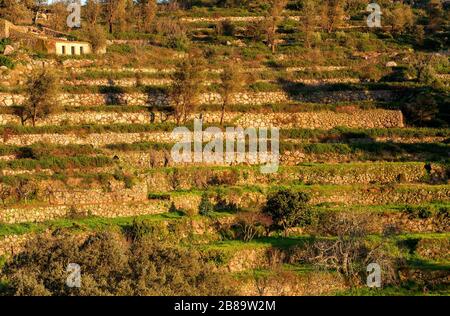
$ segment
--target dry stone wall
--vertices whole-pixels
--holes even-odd
[[[120,161],[128,163],[138,168],[176,167],[211,166],[226,166],[249,165],[257,165],[266,163],[267,161],[259,159],[253,156],[254,160],[250,160],[250,155],[245,155],[245,162],[241,164],[235,163],[227,164],[226,162],[222,163],[208,163],[204,162],[200,163],[190,162],[189,163],[175,162],[171,159],[171,155],[169,151],[155,150],[149,150],[148,152],[132,151],[111,151],[111,157],[117,157]],[[355,161],[362,162],[370,162],[364,152],[348,154],[334,153],[310,153],[298,150],[299,151],[285,151],[279,154],[279,164],[283,166],[296,166],[303,163],[350,163]],[[418,155],[408,155],[408,161],[423,161],[424,157],[418,153]]]
[[[142,78],[138,79],[134,78],[110,79],[103,78],[101,79],[87,79],[69,80],[63,81],[63,85],[68,86],[102,86],[125,87],[148,86],[165,86],[170,85],[174,82],[170,79],[160,78]],[[312,79],[304,78],[291,80],[294,83],[301,83],[307,85],[323,85],[330,84],[359,83],[362,81],[358,78],[346,77],[340,78],[332,78]],[[207,80],[202,82],[205,86],[209,86],[215,83],[219,83],[219,80]],[[274,80],[258,80],[255,82],[269,82],[274,83]]]
[[[171,205],[165,201],[161,201],[156,200],[152,201],[135,203],[122,203],[100,204],[93,204],[83,205],[79,204],[69,205],[58,205],[18,207],[4,208],[0,209],[0,222],[5,223],[41,222],[70,217],[75,216],[95,216],[111,218],[120,217],[127,217],[162,213],[167,211]]]
[[[172,137],[170,132],[144,132],[140,133],[87,133],[77,134],[73,133],[63,134],[35,134],[9,135],[0,139],[0,144],[4,144],[22,146],[28,146],[39,142],[43,143],[59,145],[77,144],[81,145],[88,144],[92,145],[96,147],[101,147],[110,144],[124,143],[129,144],[141,142],[172,143],[176,141],[177,137]],[[443,142],[448,137],[399,137],[393,136],[391,137],[377,137],[373,139],[376,142],[413,143],[436,143]],[[285,141],[296,143],[309,143],[314,141],[307,139],[286,139]],[[14,159],[16,156],[0,156],[0,159]]]
[[[356,90],[354,91],[313,91],[306,93],[293,95],[283,91],[263,92],[252,92],[239,93],[232,96],[231,103],[243,105],[260,105],[278,103],[284,103],[292,101],[303,102],[329,103],[344,102],[369,101],[373,100],[388,101],[395,99],[397,93],[387,90],[370,91]],[[166,94],[157,92],[148,94],[142,93],[97,93],[75,94],[61,94],[59,97],[60,104],[64,106],[97,106],[113,104],[120,104],[134,106],[141,106],[145,105],[158,106],[168,106],[170,103]],[[21,105],[25,99],[23,95],[0,93],[0,106],[4,106]],[[212,92],[203,94],[200,99],[200,104],[211,104],[218,105],[222,104],[222,99],[219,93]]]
[[[311,112],[283,113],[252,113],[230,112],[225,113],[224,120],[237,126],[258,128],[267,127],[290,128],[313,128],[330,129],[339,126],[358,128],[379,128],[404,127],[402,111],[375,109],[377,110],[356,110],[351,113],[345,113],[329,111]],[[71,124],[69,125],[91,124],[145,124],[167,122],[174,122],[173,117],[168,117],[164,112],[104,112],[85,111],[81,112],[65,112],[51,115],[44,119],[36,120],[36,126]],[[202,118],[204,123],[209,124],[216,124],[220,122],[220,112],[206,112],[206,113],[190,115],[189,119]],[[11,124],[20,124],[20,120],[18,116],[7,114],[0,114],[0,125]]]
[[[170,199],[157,199],[146,202],[128,203],[82,204],[43,206],[28,206],[6,207],[0,208],[0,223],[39,222],[76,215],[88,215],[104,217],[113,217],[134,216],[167,212],[172,202],[179,208],[191,214],[197,213],[201,198],[199,194],[185,193],[170,195]],[[435,201],[449,201],[450,193],[450,186],[446,185],[434,186],[401,186],[394,188],[388,186],[384,187],[348,187],[329,191],[325,191],[312,187],[306,187],[305,191],[311,191],[311,204],[330,203],[336,203],[346,205],[370,205],[393,204],[418,204]],[[240,207],[245,208],[260,206],[266,202],[266,194],[258,192],[238,192],[233,191],[219,197],[231,205],[234,204]]]
[[[400,178],[403,183],[423,182],[431,173],[445,181],[445,168],[440,165],[433,165],[430,174],[425,168],[425,163],[353,163],[348,165],[308,166],[298,166],[294,168],[280,168],[277,173],[269,174],[261,174],[257,168],[241,168],[233,170],[201,168],[177,169],[176,173],[169,171],[162,171],[156,170],[145,177],[150,192],[167,192],[177,189],[185,190],[198,189],[203,189],[211,185],[225,183],[229,185],[254,185],[269,184],[273,185],[284,184],[291,182],[309,184],[331,184],[338,185],[361,184],[377,184],[398,183]]]

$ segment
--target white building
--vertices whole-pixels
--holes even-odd
[[[58,40],[49,40],[47,44],[47,48],[49,53],[53,53],[57,55],[81,55],[88,54],[92,53],[92,49],[90,43],[86,42],[72,41]]]

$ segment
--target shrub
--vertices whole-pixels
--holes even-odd
[[[219,22],[217,26],[217,31],[218,35],[229,36],[234,36],[236,31],[235,25],[229,20],[226,20]]]
[[[6,56],[0,55],[0,66],[4,66],[10,69],[12,69],[16,66],[15,65],[14,61],[10,58]]]
[[[237,237],[245,242],[249,242],[256,237],[260,237],[268,234],[269,229],[272,224],[272,219],[267,215],[257,212],[242,212],[237,214],[236,223],[232,226],[237,232]]]
[[[288,190],[281,190],[271,195],[270,195],[263,209],[263,212],[271,217],[276,225],[281,228],[287,233],[286,229],[297,226],[305,226],[312,223],[312,212],[310,208],[307,204],[309,202],[310,198],[308,194],[303,192],[296,192]]]
[[[0,40],[0,54],[3,54],[4,50],[5,50],[6,46],[11,44],[11,40],[7,38],[5,38]]]
[[[55,232],[50,236],[39,236],[28,243],[22,253],[13,257],[2,269],[2,276],[8,281],[4,294],[13,295],[52,295],[56,296],[75,295],[127,295],[232,295],[234,291],[229,280],[222,274],[217,272],[212,263],[206,262],[198,251],[161,241],[144,234],[147,227],[140,226],[135,230],[138,237],[129,243],[121,233],[107,232],[97,233],[89,236],[84,240],[80,240],[79,236],[65,232]],[[69,275],[66,271],[68,263],[76,263],[80,265],[82,286],[78,288],[70,288],[66,286],[66,280]]]
[[[398,283],[398,269],[404,264],[402,256],[393,255],[389,248],[387,240],[383,238],[382,240],[376,243],[371,243],[366,240],[368,232],[369,217],[364,215],[347,212],[331,213],[327,218],[328,224],[318,226],[318,233],[330,233],[336,238],[330,239],[326,239],[314,240],[306,246],[306,250],[303,254],[302,260],[313,264],[319,267],[335,271],[341,274],[350,286],[361,285],[366,279],[366,270],[369,263],[375,262],[381,266],[383,273],[383,285]]]
[[[408,216],[411,219],[426,219],[431,217],[432,216],[432,212],[428,209],[424,207],[420,207],[408,206],[404,209],[404,211]]]
[[[211,203],[207,194],[205,193],[204,193],[201,198],[201,200],[199,206],[199,214],[204,216],[208,216],[214,211],[214,207],[212,203]]]
[[[93,52],[97,53],[106,48],[107,40],[106,34],[104,28],[98,25],[91,25],[86,28],[86,32],[85,35],[87,39],[91,44],[92,46]],[[127,46],[126,50],[128,51],[129,49]],[[119,47],[122,49],[123,47],[124,46]],[[119,49],[118,51],[115,52],[119,52]]]

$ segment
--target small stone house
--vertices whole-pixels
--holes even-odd
[[[70,41],[59,39],[50,39],[46,41],[46,46],[47,52],[51,54],[62,55],[81,55],[88,54],[92,53],[92,48],[90,43],[86,42],[74,41]]]
[[[50,54],[63,55],[81,55],[93,53],[91,44],[89,42],[75,41],[70,41],[64,38],[59,38],[54,36],[48,35],[49,29],[45,30],[39,30],[33,27],[21,26],[17,26],[6,20],[0,18],[0,39],[5,38],[12,38],[17,41],[19,41],[24,45],[36,50],[43,50]]]

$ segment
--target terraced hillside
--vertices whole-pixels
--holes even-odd
[[[59,56],[47,54],[13,43],[14,52],[7,57],[14,65],[0,71],[0,266],[4,266],[0,281],[0,293],[26,295],[54,294],[115,295],[237,294],[242,295],[449,295],[450,278],[450,185],[449,70],[448,53],[411,37],[412,30],[393,33],[388,26],[376,31],[366,28],[359,9],[332,30],[304,30],[305,9],[290,0],[277,25],[277,46],[274,54],[263,35],[258,35],[259,22],[267,20],[265,8],[221,8],[209,6],[212,1],[198,1],[198,5],[185,10],[160,9],[154,22],[175,29],[178,24],[182,34],[173,38],[162,30],[151,32],[118,32],[111,34],[105,55]],[[170,152],[179,140],[171,131],[182,126],[194,131],[194,119],[202,119],[203,129],[217,127],[224,133],[227,127],[255,128],[258,132],[267,128],[279,128],[279,167],[276,173],[261,173],[260,162],[247,155],[244,162],[178,163]],[[153,257],[165,251],[200,260],[199,268],[189,261],[184,270],[217,272],[230,292],[209,292],[205,288],[178,290],[162,286],[162,290],[127,292],[127,285],[103,287],[100,279],[123,273],[122,279],[132,278],[121,260],[137,265],[131,254],[150,251]],[[35,79],[26,79],[32,73],[57,77],[52,105],[40,111],[38,102],[30,107]],[[279,192],[304,197],[301,202],[285,202],[303,213],[299,218],[278,221],[268,208]],[[61,263],[80,260],[92,288],[64,289],[65,277]],[[373,261],[382,267],[382,289],[367,288],[365,267]],[[224,91],[224,75],[232,63],[238,69],[240,84],[229,96]],[[327,249],[344,245],[353,259],[336,259]],[[428,37],[438,47],[448,30],[448,19],[440,31]],[[193,60],[201,60],[192,82],[180,75],[194,65]],[[35,258],[59,249],[47,267]],[[35,268],[44,270],[21,282],[18,274]],[[413,7],[419,25],[426,23],[422,7]],[[112,269],[100,277],[96,274],[103,261]],[[72,36],[84,37],[83,28],[69,31]],[[182,265],[167,257],[162,265]],[[49,88],[43,82],[35,96]],[[62,281],[62,285],[51,289],[49,283]],[[69,252],[69,242],[80,252]],[[144,248],[159,243],[157,250]],[[93,263],[86,249],[97,258]],[[146,283],[152,277],[142,274]],[[184,92],[194,85],[194,92]]]

